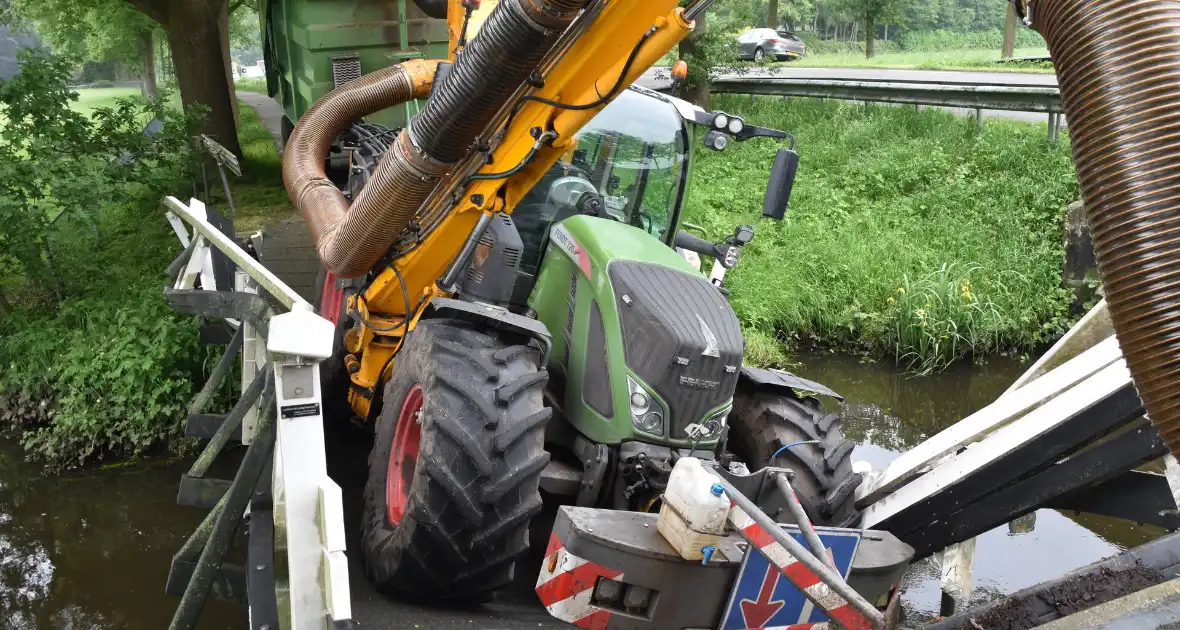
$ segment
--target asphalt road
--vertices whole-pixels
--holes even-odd
[[[758,77],[804,79],[831,79],[855,81],[882,81],[959,84],[968,85],[1002,85],[1048,87],[1057,87],[1057,82],[1055,74],[1003,72],[945,71],[863,68],[824,68],[794,67],[788,64],[768,69],[755,69],[740,75],[744,77]],[[1047,123],[1047,115],[1042,113],[1001,110],[983,110],[984,116],[1017,120],[1033,123]],[[662,89],[670,85],[667,68],[652,68],[636,83],[651,89]],[[958,108],[943,108],[960,115],[974,115],[974,110]]]

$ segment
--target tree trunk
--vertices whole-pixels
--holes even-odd
[[[767,19],[767,27],[773,29],[777,28],[778,24],[777,20],[778,18],[778,0],[768,0]]]
[[[219,6],[225,6],[225,0],[173,0],[168,4],[167,28],[174,69],[184,106],[201,104],[209,108],[203,130],[236,155],[241,155],[232,103],[233,99],[227,82],[218,22]]]
[[[874,55],[875,28],[873,16],[867,15],[865,20],[866,58],[871,59]]]
[[[1015,6],[1009,2],[1004,24],[1002,48],[1002,59],[1011,59],[1014,55],[1017,24],[1019,19],[1015,11]]]
[[[145,98],[155,99],[158,95],[155,62],[155,52],[153,38],[153,29],[145,28],[140,34],[139,50],[140,56],[140,76],[142,93]]]
[[[12,308],[8,300],[2,291],[0,291],[0,314],[8,314],[12,312]]]
[[[235,127],[240,123],[238,100],[236,96],[232,65],[232,58],[230,49],[228,0],[220,0],[220,4],[218,21],[219,35],[227,84],[230,88],[230,101],[233,112]]]
[[[883,28],[884,30],[883,39],[886,41],[890,40],[889,39],[889,24],[885,24]]]
[[[169,56],[166,50],[167,35],[159,41],[158,60],[158,69],[160,78],[165,82],[170,81]]]
[[[699,40],[703,37],[707,27],[706,13],[702,13],[696,19],[696,25],[693,31],[689,36],[682,40],[679,46],[680,57],[688,62],[691,70],[695,67],[700,71],[692,73],[698,77],[689,84],[682,92],[681,97],[707,110],[709,109],[710,92],[710,83],[709,79],[711,69],[705,56],[705,51],[698,46]]]

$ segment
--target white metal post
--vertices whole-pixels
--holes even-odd
[[[258,372],[267,361],[266,347],[261,337],[251,324],[243,320],[239,322],[243,332],[243,346],[241,356],[242,363],[241,376],[241,387],[243,391],[252,383]],[[242,422],[242,443],[247,445],[252,442],[257,432],[260,409],[257,402],[244,416]],[[257,284],[243,270],[239,269],[235,271],[235,291],[243,293],[257,294],[258,290]]]
[[[271,319],[267,346],[274,366],[278,429],[274,466],[275,522],[277,553],[286,553],[286,602],[289,606],[289,627],[297,630],[325,628],[330,620],[351,619],[350,600],[340,490],[327,476],[319,372],[321,360],[331,355],[335,326],[315,315],[305,303],[295,305],[292,311]]]
[[[286,562],[277,562],[275,577],[281,627],[299,630],[328,628],[334,622],[352,618],[340,488],[327,477],[319,371],[321,361],[332,355],[335,325],[318,316],[304,299],[209,222],[202,203],[194,199],[187,205],[170,196],[164,200],[169,219],[183,244],[187,238],[199,240],[188,268],[181,271],[176,288],[192,289],[200,277],[203,290],[215,290],[211,262],[211,248],[215,247],[238,265],[233,290],[258,294],[260,287],[289,311],[270,318],[266,343],[248,321],[235,322],[243,328],[243,387],[248,385],[268,359],[273,367],[277,411],[272,480],[274,511],[275,554],[285,554]],[[257,435],[257,409],[243,420],[243,442],[248,443]],[[193,226],[191,238],[183,223]]]

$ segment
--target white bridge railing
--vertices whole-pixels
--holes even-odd
[[[216,592],[218,571],[225,573],[224,555],[233,531],[245,512],[251,512],[249,562],[244,571],[252,628],[348,628],[351,614],[341,490],[327,475],[319,372],[320,362],[332,354],[334,325],[315,314],[311,305],[210,222],[204,203],[194,199],[186,204],[171,196],[164,200],[167,216],[186,252],[169,268],[176,280],[165,293],[178,311],[224,318],[238,337],[227,349],[227,355],[242,348],[242,392],[253,392],[257,401],[244,400],[226,417],[187,479],[201,477],[240,422],[240,441],[250,447],[237,475],[177,558],[190,563],[200,554],[171,627],[192,628],[210,591]],[[235,265],[234,287],[218,287],[213,252],[219,252]],[[250,384],[273,373],[264,388]],[[268,462],[272,473],[268,484],[263,476]],[[268,495],[271,501],[258,503],[258,497]]]
[[[939,518],[960,523],[921,530],[923,535],[957,542],[942,550],[940,561],[944,617],[954,613],[955,604],[967,601],[971,593],[975,539],[961,533],[986,531],[991,522],[980,514],[994,507],[993,516],[1021,512],[1035,519],[1033,509],[1071,491],[1091,487],[1163,455],[1167,469],[1166,479],[1173,503],[1180,507],[1180,464],[1166,450],[1156,431],[1134,418],[1143,414],[1136,405],[1102,403],[1134,396],[1132,378],[1116,338],[1105,301],[1100,302],[994,402],[907,451],[882,470],[871,474],[856,491],[857,504],[863,508],[861,527],[890,529],[914,513],[928,514],[939,501],[964,503],[962,511],[952,513],[953,505]],[[972,507],[970,498],[952,496],[953,490],[966,479],[993,474],[1001,462],[1013,462],[1007,474],[1040,466],[1046,469],[1023,482],[1025,488],[997,492]],[[1064,452],[1045,461],[1025,457],[1022,464],[1017,452],[1039,441],[1055,448],[1072,439],[1084,446],[1113,433],[1116,437],[1102,441],[1087,452]],[[1119,414],[1131,416],[1131,422],[1119,423]],[[1077,421],[1086,415],[1097,416],[1097,421]],[[1046,442],[1045,438],[1057,434],[1060,438]],[[1141,473],[1140,482],[1154,473]]]

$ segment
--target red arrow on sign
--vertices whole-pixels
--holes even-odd
[[[785,600],[770,601],[780,573],[775,565],[769,564],[757,600],[743,599],[740,604],[746,628],[762,628],[785,604]]]

